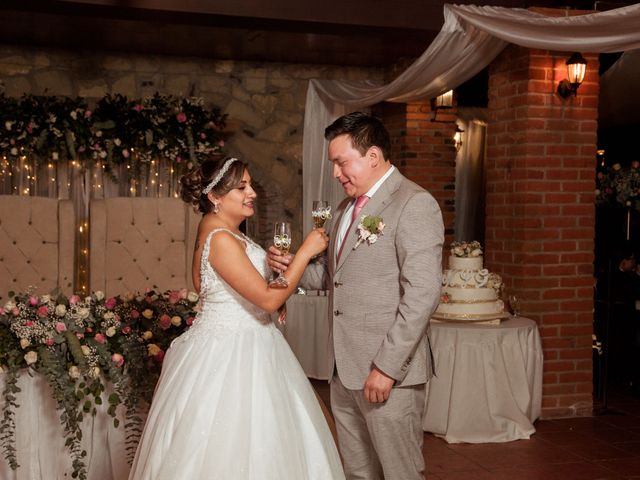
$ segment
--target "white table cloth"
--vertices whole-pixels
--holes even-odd
[[[504,442],[520,439],[528,439],[535,431],[533,423],[539,416],[541,411],[543,358],[540,338],[536,323],[532,320],[519,317],[506,320],[497,326],[457,323],[431,322],[431,338],[434,354],[436,376],[428,382],[423,422],[423,429],[443,438],[449,443],[466,442],[471,443]]]
[[[329,330],[327,314],[328,304],[328,297],[320,295],[292,295],[287,302],[287,318],[285,324],[279,327],[308,377],[325,380],[329,378],[328,365],[328,344]]]
[[[11,470],[3,456],[0,462],[0,480],[67,480],[71,478],[71,458],[64,444],[65,440],[59,418],[60,414],[52,397],[50,389],[44,376],[37,374],[32,377],[23,371],[20,376],[18,384],[22,391],[17,394],[17,402],[20,406],[15,410],[17,459],[20,466],[16,471]],[[107,415],[103,404],[94,418],[87,414],[83,420],[83,436],[82,447],[87,453],[85,460],[89,480],[123,480],[128,477],[129,467],[126,458],[124,424],[122,417],[118,428],[114,428],[112,418]],[[0,389],[4,389],[4,374],[0,374]],[[103,393],[103,401],[108,396]],[[0,406],[4,403],[0,397]]]

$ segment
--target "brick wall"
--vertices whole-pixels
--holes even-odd
[[[538,322],[544,350],[543,418],[591,414],[592,380],[593,260],[595,211],[593,201],[598,99],[598,60],[596,55],[585,55],[588,65],[586,78],[576,97],[564,100],[555,94],[557,83],[566,76],[565,62],[570,53],[539,51],[510,46],[490,65],[488,146],[486,164],[487,189],[485,262],[488,268],[504,276],[506,295],[515,294],[521,301],[522,313]]]
[[[381,117],[392,137],[392,163],[408,178],[429,191],[438,202],[442,210],[445,228],[445,246],[453,241],[455,206],[455,162],[456,152],[453,139],[456,127],[455,118],[455,110],[451,110],[447,113],[438,113],[438,122],[432,122],[433,114],[428,103],[397,104],[393,103],[384,103],[377,106],[374,113]]]

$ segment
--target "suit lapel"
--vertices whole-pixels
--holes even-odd
[[[327,253],[329,257],[330,272],[332,273],[336,268],[336,256],[337,252],[336,248],[337,240],[342,219],[349,204],[352,199],[348,199],[341,204],[342,209],[339,208],[339,213],[336,217],[336,221],[334,223],[332,227],[332,233],[329,246]]]
[[[345,244],[336,267],[336,271],[340,269],[353,249],[358,239],[358,232],[357,227],[362,217],[369,215],[375,216],[381,213],[391,201],[394,193],[399,189],[403,178],[397,167],[384,182],[365,206],[360,213],[359,217],[354,223],[344,240]],[[362,245],[357,248],[364,248]],[[333,257],[335,262],[335,254]]]

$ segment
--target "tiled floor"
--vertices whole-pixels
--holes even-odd
[[[537,432],[528,440],[494,444],[449,444],[431,434],[425,434],[424,452],[427,466],[427,479],[432,480],[486,480],[490,479],[551,480],[640,479],[640,397],[628,395],[610,394],[608,404],[610,408],[605,414],[592,417],[537,421],[536,426]],[[327,405],[329,392],[326,382],[313,382],[314,386]]]

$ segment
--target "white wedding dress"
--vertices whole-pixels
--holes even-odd
[[[259,479],[270,480],[345,479],[335,444],[314,392],[296,358],[267,313],[245,300],[218,276],[208,261],[211,236],[223,229],[215,229],[207,238],[201,259],[201,310],[190,329],[174,341],[167,353],[148,417],[130,474],[130,480],[226,480]],[[247,255],[255,267],[265,279],[269,273],[265,251],[246,237],[237,236],[246,246]]]

